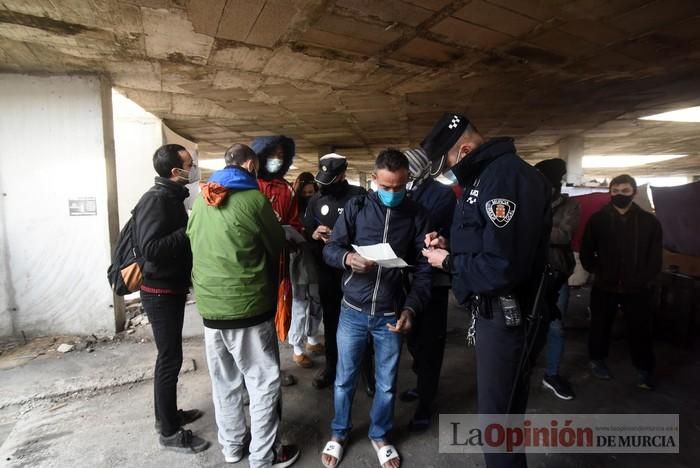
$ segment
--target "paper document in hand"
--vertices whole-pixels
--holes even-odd
[[[410,266],[402,259],[397,257],[390,244],[386,243],[377,244],[368,246],[362,246],[352,245],[356,252],[366,259],[374,261],[379,265],[388,268],[402,268]]]

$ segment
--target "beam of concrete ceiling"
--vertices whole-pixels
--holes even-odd
[[[0,0],[0,71],[66,73],[93,72],[109,74],[117,89],[160,118],[172,129],[197,142],[204,153],[219,154],[232,142],[246,142],[258,135],[284,133],[297,139],[299,170],[312,169],[320,148],[334,147],[351,154],[353,169],[368,169],[377,150],[385,146],[406,147],[417,144],[443,109],[464,112],[489,136],[508,135],[515,137],[522,156],[532,160],[557,156],[557,142],[568,135],[583,135],[587,153],[686,153],[692,156],[655,166],[654,172],[700,174],[699,125],[636,120],[642,116],[700,103],[700,89],[696,78],[700,72],[700,2],[693,0],[125,0]]]

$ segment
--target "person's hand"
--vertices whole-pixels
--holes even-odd
[[[426,247],[429,248],[447,249],[448,247],[447,239],[443,236],[439,236],[437,232],[433,231],[433,232],[426,234],[424,242]]]
[[[388,323],[387,328],[392,332],[397,333],[401,333],[405,334],[411,331],[413,324],[413,314],[409,309],[405,309],[401,312],[400,316],[395,325]]]
[[[442,265],[445,259],[450,253],[446,250],[438,248],[434,248],[432,249],[424,249],[422,252],[423,256],[426,257],[429,263],[433,267],[442,269]]]
[[[365,273],[371,270],[376,264],[374,261],[367,259],[356,253],[349,253],[346,258],[346,265],[351,268],[353,272],[361,273]]]
[[[316,229],[312,234],[312,238],[315,240],[322,241],[326,244],[330,238],[332,231],[332,229],[327,226],[323,225],[319,225]]]

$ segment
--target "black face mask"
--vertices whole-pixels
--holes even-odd
[[[347,184],[347,181],[343,180],[342,182],[333,183],[329,185],[322,185],[320,188],[322,195],[328,195],[337,197],[342,196],[345,192]]]
[[[612,200],[613,205],[621,209],[627,208],[631,203],[633,199],[633,196],[618,194],[611,197],[611,202]]]

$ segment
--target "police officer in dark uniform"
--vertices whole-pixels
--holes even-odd
[[[451,272],[453,291],[458,303],[469,306],[473,316],[470,334],[476,341],[478,409],[480,414],[525,413],[528,395],[529,367],[528,353],[539,323],[534,306],[545,268],[551,224],[550,189],[542,175],[518,156],[512,138],[496,138],[486,141],[465,116],[445,113],[421,144],[433,162],[433,174],[443,173],[465,189],[455,211],[449,243],[435,232],[427,236],[425,254],[432,266]],[[526,467],[525,453],[485,453],[487,467]]]
[[[320,389],[331,386],[334,382],[338,356],[336,339],[342,296],[342,271],[329,266],[323,261],[322,254],[323,247],[330,238],[332,228],[349,200],[353,197],[367,193],[364,188],[350,185],[345,178],[347,161],[344,156],[331,152],[320,158],[318,172],[315,179],[320,184],[320,190],[309,201],[303,220],[305,231],[315,245],[313,249],[319,270],[320,303],[323,310],[323,318],[325,338],[325,351],[326,365],[313,379],[313,386]]]

